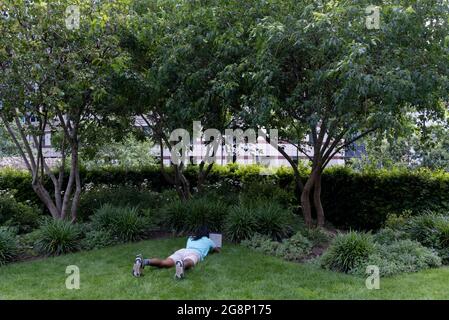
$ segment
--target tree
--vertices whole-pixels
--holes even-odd
[[[312,202],[316,212],[318,225],[323,226],[325,219],[320,197],[322,172],[337,153],[370,133],[401,125],[406,119],[406,114],[414,111],[424,113],[433,118],[441,117],[446,107],[441,100],[447,97],[447,80],[449,63],[448,46],[448,9],[446,1],[385,1],[380,5],[381,17],[379,29],[367,29],[365,11],[372,1],[303,1],[299,4],[295,1],[274,2],[278,9],[264,19],[252,30],[254,54],[246,58],[247,66],[242,76],[252,80],[252,85],[246,98],[247,119],[256,125],[279,129],[279,138],[294,144],[300,153],[307,157],[311,165],[311,172],[305,184],[301,181],[296,163],[279,147],[279,152],[288,160],[294,170],[306,224],[312,227]]]
[[[163,162],[163,147],[166,146],[172,153],[172,148],[178,141],[170,141],[170,133],[179,128],[187,129],[193,139],[193,121],[200,121],[205,129],[214,128],[222,132],[232,125],[240,105],[237,100],[240,96],[233,81],[221,81],[229,70],[246,52],[246,33],[245,24],[250,16],[244,14],[251,6],[238,1],[208,1],[203,2],[143,2],[135,6],[136,14],[130,21],[126,29],[121,31],[122,39],[121,44],[128,54],[127,64],[123,70],[119,70],[112,83],[111,94],[111,104],[115,105],[118,113],[139,117],[147,124],[149,137],[161,146],[161,170],[167,180],[174,185],[181,199],[186,199],[190,197],[191,182],[187,180],[183,173],[190,161],[179,163],[171,163],[172,174],[165,169]],[[199,163],[199,173],[197,179],[198,190],[203,185],[213,165],[202,159]],[[131,105],[131,109],[124,108]]]
[[[19,155],[16,148],[14,143],[11,139],[6,129],[1,126],[0,127],[0,159],[4,157],[6,157],[19,156]]]
[[[429,123],[425,121],[420,121],[420,117],[414,116],[410,116],[410,122],[405,128],[401,128],[401,132],[397,134],[397,128],[394,128],[390,131],[375,133],[367,136],[361,141],[365,146],[365,152],[360,159],[353,159],[350,164],[353,168],[360,170],[368,168],[388,168],[398,167],[415,168],[424,167],[435,170],[439,169],[449,171],[449,125],[447,117],[441,121],[433,121]]]
[[[84,0],[55,2],[7,0],[2,5],[2,10],[8,13],[1,22],[0,59],[2,72],[0,90],[3,106],[0,112],[1,119],[17,148],[32,176],[32,187],[54,218],[64,219],[70,214],[72,222],[76,220],[79,201],[82,189],[79,170],[79,149],[84,133],[100,122],[96,109],[96,103],[104,92],[103,84],[105,80],[103,76],[118,56],[114,26],[110,21],[118,22],[128,6],[126,1],[118,1],[92,5],[91,1]],[[59,148],[61,155],[61,163],[57,173],[48,167],[43,150],[43,138],[48,129],[61,136]],[[45,176],[51,179],[54,189],[53,197],[44,185]],[[69,177],[65,177],[66,164],[69,168]],[[12,122],[18,128],[16,133],[12,128]]]

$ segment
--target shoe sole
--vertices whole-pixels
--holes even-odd
[[[176,262],[176,270],[175,279],[183,279],[184,277],[184,268],[182,263],[180,263]]]
[[[140,277],[141,275],[141,264],[139,263],[135,263],[132,270],[132,275],[135,277]]]

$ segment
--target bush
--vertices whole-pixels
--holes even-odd
[[[22,203],[17,201],[15,196],[17,192],[15,191],[0,191],[0,225],[8,226],[13,227],[17,227],[19,233],[26,233],[30,232],[38,226],[38,221],[40,217],[39,211],[35,206],[28,203]]]
[[[248,182],[244,184],[243,189],[240,195],[241,202],[247,204],[262,202],[274,202],[280,205],[285,208],[288,208],[293,205],[296,205],[295,201],[294,191],[290,188],[282,188],[278,185],[278,181],[273,178],[268,178],[264,180],[256,180]]]
[[[161,209],[162,222],[162,226],[179,233],[186,233],[195,232],[200,226],[204,225],[208,226],[211,231],[221,232],[224,228],[224,223],[226,219],[228,206],[219,199],[213,197],[209,198],[204,196],[202,197],[196,197],[186,201],[177,200],[170,202]]]
[[[437,250],[442,259],[445,264],[449,264],[449,216],[430,212],[425,213],[425,214],[411,218],[409,222],[405,225],[404,229],[411,239],[418,241],[424,246]]]
[[[410,240],[401,240],[399,241],[395,241],[391,244],[377,245],[374,252],[368,256],[365,260],[360,260],[350,273],[361,275],[365,275],[366,267],[369,265],[375,265],[379,267],[380,276],[390,276],[406,272],[416,272],[428,268],[441,266],[441,258],[432,250],[423,246],[418,242]]]
[[[364,261],[374,252],[374,246],[371,234],[352,231],[345,234],[338,234],[327,251],[323,255],[321,259],[321,264],[324,268],[347,273]]]
[[[276,254],[286,260],[293,261],[298,261],[305,257],[305,256],[311,252],[312,244],[310,241],[299,232],[295,234],[295,235],[288,239],[284,239],[277,249]]]
[[[132,206],[142,210],[149,208],[159,208],[162,204],[163,200],[162,196],[167,197],[168,193],[161,194],[142,188],[130,185],[119,185],[115,186],[101,185],[94,187],[87,187],[80,200],[79,215],[79,220],[86,221],[96,210],[100,209],[103,205],[108,204],[118,207]]]
[[[255,233],[253,236],[247,239],[242,241],[241,244],[242,245],[253,250],[269,255],[276,255],[280,242],[274,241],[269,237],[268,236]]]
[[[409,237],[406,232],[399,230],[389,228],[385,228],[380,230],[374,235],[374,241],[378,243],[383,245],[387,245],[399,240],[404,240],[408,238]]]
[[[92,224],[92,228],[97,231],[108,231],[119,240],[125,242],[137,240],[141,237],[147,226],[146,220],[140,216],[136,208],[126,207],[115,207],[109,204],[106,204],[96,211],[96,212],[91,218]]]
[[[257,227],[256,229],[258,233],[264,234],[269,236],[273,239],[279,240],[286,237],[290,235],[292,231],[292,226],[294,217],[290,210],[282,207],[279,204],[271,202],[261,202],[254,208]]]
[[[0,228],[0,265],[6,264],[7,263],[13,260],[16,256],[18,252],[18,244],[16,240],[15,234],[6,228]]]
[[[390,229],[397,230],[403,230],[408,221],[411,219],[411,212],[410,210],[406,210],[399,214],[388,214],[387,217],[385,224],[385,227]]]
[[[113,236],[111,232],[107,230],[93,230],[86,233],[85,237],[81,242],[81,244],[82,248],[87,250],[98,249],[113,245],[117,243],[117,239]]]
[[[327,220],[331,222],[335,227],[340,228],[363,230],[375,230],[384,226],[388,214],[402,212],[407,209],[412,216],[418,215],[427,209],[438,211],[449,211],[449,172],[434,172],[427,170],[396,169],[392,170],[372,170],[361,172],[356,172],[348,168],[335,166],[324,170],[322,178],[322,201]],[[268,186],[273,179],[281,190],[286,191],[293,199],[298,193],[293,193],[294,187],[294,175],[290,168],[282,167],[275,171],[273,177],[265,177],[260,175],[260,167],[254,166],[239,166],[234,164],[224,166],[214,165],[207,182],[211,185],[220,184],[227,187],[231,184],[237,186],[231,190],[240,190],[242,184],[244,189],[252,183],[259,183],[263,180],[268,180]],[[129,170],[122,168],[99,168],[91,170],[81,170],[81,177],[84,185],[133,185],[140,189],[142,184],[151,185],[153,190],[158,191],[173,188],[165,180],[157,166]],[[34,203],[40,203],[31,186],[31,177],[27,172],[1,169],[0,174],[0,189],[18,189],[17,201],[22,202],[30,199]],[[188,166],[185,172],[194,189],[198,166]],[[91,206],[85,202],[80,217],[86,219]],[[302,167],[299,173],[304,179],[308,172]],[[46,185],[51,188],[51,181],[46,181]],[[121,196],[112,192],[112,198]],[[134,205],[135,198],[131,196],[133,202],[126,205]],[[298,198],[293,203],[299,204]],[[226,193],[228,189],[223,188]]]
[[[239,205],[231,207],[226,222],[226,235],[233,241],[241,241],[250,238],[256,233],[258,233],[269,236],[272,240],[279,240],[292,234],[294,220],[295,218],[289,209],[284,208],[276,203],[270,202],[263,200],[257,202],[245,203],[240,203]]]
[[[59,255],[76,251],[80,249],[81,233],[78,226],[73,224],[68,221],[48,218],[43,221],[37,233],[37,239],[35,246],[38,252],[48,255]]]
[[[225,232],[227,236],[231,241],[238,242],[242,240],[248,239],[252,237],[257,231],[257,222],[254,210],[250,207],[243,206],[238,204],[237,206],[231,207],[228,214],[225,226]]]
[[[301,228],[300,233],[311,242],[313,246],[325,245],[329,243],[330,242],[332,238],[332,234],[328,232],[324,229],[319,227],[315,228],[310,228],[305,227]]]
[[[274,256],[277,256],[289,261],[298,261],[305,257],[306,255],[310,253],[312,246],[311,242],[300,233],[297,233],[293,236],[291,238],[285,239],[281,242],[273,241],[269,236],[256,233],[250,238],[241,242],[242,245],[261,253]]]

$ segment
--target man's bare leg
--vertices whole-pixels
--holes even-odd
[[[193,261],[189,259],[184,259],[186,260],[183,260],[184,265],[184,269],[187,270],[193,267],[194,267],[194,263]]]
[[[175,262],[173,259],[169,258],[163,259],[156,258],[153,258],[149,259],[145,259],[144,261],[144,265],[147,266],[151,266],[159,268],[171,268],[175,266]]]

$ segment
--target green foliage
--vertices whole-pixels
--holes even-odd
[[[244,206],[238,205],[230,208],[229,213],[226,220],[226,235],[231,241],[238,242],[245,239],[249,238],[257,232],[257,221],[256,217],[252,208]]]
[[[360,263],[366,260],[375,250],[373,239],[371,234],[358,232],[354,231],[350,231],[349,233],[337,235],[331,245],[321,258],[321,265],[327,269],[348,273]]]
[[[38,230],[37,240],[35,244],[35,247],[38,252],[48,255],[60,255],[76,251],[80,249],[81,233],[79,227],[65,220],[53,219],[48,218],[44,220]]]
[[[405,129],[402,135],[393,134],[385,135],[371,135],[367,136],[362,140],[365,146],[366,154],[359,159],[355,159],[351,162],[351,166],[357,169],[362,170],[372,167],[380,167],[388,169],[400,166],[409,168],[424,167],[435,170],[439,169],[449,171],[449,118],[443,115],[443,121],[439,122],[432,121],[430,124],[423,121],[422,115],[417,119],[410,119],[410,124]]]
[[[343,167],[333,167],[324,171],[323,178],[322,200],[327,220],[331,222],[335,227],[344,229],[373,230],[383,227],[388,218],[406,212],[405,217],[418,215],[427,210],[449,212],[449,174],[440,171],[395,169],[390,171],[384,170],[371,170],[359,172]],[[97,186],[104,185],[113,185],[117,186],[132,185],[140,189],[143,184],[155,191],[161,191],[171,189],[161,174],[159,167],[144,167],[139,169],[127,170],[120,168],[98,168],[94,170],[81,170],[81,176],[84,184]],[[208,179],[211,185],[222,184],[218,192],[220,199],[230,204],[237,203],[236,195],[241,183],[245,186],[244,181],[258,181],[266,178],[259,175],[255,169],[240,169],[238,165],[219,166],[215,165],[210,174]],[[20,203],[31,199],[31,203],[40,203],[31,187],[31,179],[28,173],[3,168],[0,172],[0,189],[7,190],[17,189],[16,198]],[[287,190],[294,196],[292,186],[294,180],[292,170],[288,168],[282,167],[275,172],[276,180],[280,188]],[[84,212],[91,213],[90,207],[99,207],[95,200],[97,196],[94,190],[92,196],[87,195],[85,205],[81,203],[80,215],[85,219]],[[196,181],[197,167],[190,167],[185,173],[189,181]],[[120,194],[115,194],[111,191],[110,196],[97,202],[101,204],[121,198]],[[142,201],[146,204],[141,207],[154,207],[151,200],[145,202],[146,192],[142,191]],[[124,192],[129,195],[128,199],[132,199],[133,188],[129,188],[129,192]],[[211,192],[217,189],[211,187]],[[308,173],[302,172],[303,177]],[[238,187],[229,187],[234,185]]]
[[[10,136],[3,124],[0,124],[0,159],[4,157],[10,157],[19,156],[19,153],[16,146]]]
[[[269,236],[256,233],[250,238],[242,241],[241,244],[256,251],[269,255],[277,256],[289,261],[299,261],[303,258],[310,253],[312,247],[312,243],[300,233],[298,232],[290,238],[285,239],[281,242],[272,240]]]
[[[239,205],[231,207],[226,221],[226,235],[233,241],[240,241],[251,237],[254,233],[258,233],[269,236],[270,238],[279,240],[291,234],[293,227],[294,217],[290,210],[284,208],[279,204],[260,199],[250,203],[240,203]]]
[[[410,210],[406,210],[400,214],[389,214],[385,222],[385,227],[388,228],[395,230],[403,230],[406,224],[411,218],[411,212]]]
[[[390,228],[385,228],[381,229],[372,237],[374,237],[374,241],[378,243],[383,245],[387,245],[392,243],[396,241],[408,239],[409,235],[405,232],[400,230]]]
[[[284,239],[277,249],[276,254],[286,260],[293,261],[298,261],[305,257],[305,256],[311,252],[312,244],[305,236],[298,232],[290,238]]]
[[[383,226],[389,215],[394,214],[400,214],[405,211],[407,215],[419,215],[427,210],[440,211],[449,211],[449,174],[444,172],[433,172],[425,169],[415,170],[400,169],[386,170],[373,170],[357,173],[350,169],[337,167],[324,171],[323,180],[322,200],[327,219],[334,225],[340,228],[364,230],[374,230]]]
[[[7,263],[11,261],[17,256],[18,252],[18,244],[16,240],[16,235],[8,229],[0,227],[0,266]]]
[[[241,245],[245,246],[258,252],[263,253],[269,255],[276,255],[278,249],[281,243],[277,241],[273,241],[269,236],[256,233],[246,239],[241,241]]]
[[[270,178],[262,180],[260,179],[245,182],[240,196],[241,202],[248,203],[264,201],[272,201],[277,203],[287,208],[295,204],[294,191],[290,188],[281,188],[277,179]]]
[[[286,237],[291,234],[292,230],[292,226],[294,218],[293,214],[287,209],[283,207],[279,204],[274,202],[268,202],[260,201],[254,208],[255,215],[257,227],[257,232],[263,234],[270,236],[272,239],[276,239],[278,240]]]
[[[82,221],[87,221],[88,217],[92,215],[96,210],[100,209],[103,205],[108,204],[115,206],[132,206],[143,210],[147,208],[158,208],[161,206],[162,202],[161,194],[146,189],[146,186],[141,187],[130,185],[106,185],[90,186],[88,185],[80,200],[79,213],[79,219]]]
[[[150,141],[146,139],[142,141],[137,139],[134,135],[128,135],[122,141],[116,142],[115,141],[103,144],[94,154],[87,155],[88,159],[84,161],[83,165],[87,168],[105,167],[112,166],[112,167],[116,166],[128,169],[141,167],[155,164],[155,158],[151,155],[150,151],[153,145]]]
[[[96,211],[94,215],[91,216],[92,226],[93,230],[99,231],[101,230],[110,232],[112,236],[123,242],[133,241],[138,239],[141,237],[147,226],[147,222],[144,218],[140,216],[136,208],[128,207],[116,207],[110,204],[106,204]]]
[[[37,227],[40,216],[37,208],[29,203],[22,203],[17,201],[15,196],[17,193],[16,191],[12,192],[2,191],[0,189],[0,225],[3,225],[18,228],[19,233],[24,233],[32,231],[33,229]]]
[[[445,264],[449,264],[449,216],[430,212],[414,217],[405,225],[405,231],[409,236],[410,238],[419,242],[424,246],[435,249],[439,254]]]
[[[441,258],[431,249],[424,247],[418,242],[410,240],[399,240],[388,244],[376,245],[374,252],[370,254],[365,260],[359,260],[355,267],[349,271],[353,274],[365,275],[367,265],[374,265],[379,267],[380,276],[390,276],[406,272],[415,272],[424,269],[441,266]]]
[[[315,228],[310,228],[305,227],[301,228],[300,233],[305,237],[315,246],[321,245],[325,245],[331,241],[332,237],[333,237],[331,233],[330,233],[324,229],[319,227]]]
[[[86,233],[85,236],[81,242],[81,244],[82,248],[87,250],[98,249],[113,245],[118,242],[117,241],[112,234],[112,232],[108,230],[93,230]]]
[[[178,199],[167,203],[161,210],[160,216],[162,217],[162,225],[173,231],[180,233],[188,233],[195,232],[200,226],[204,225],[208,226],[211,231],[222,231],[224,227],[224,222],[227,215],[227,205],[219,199],[206,197],[196,197],[186,201],[182,201]]]

